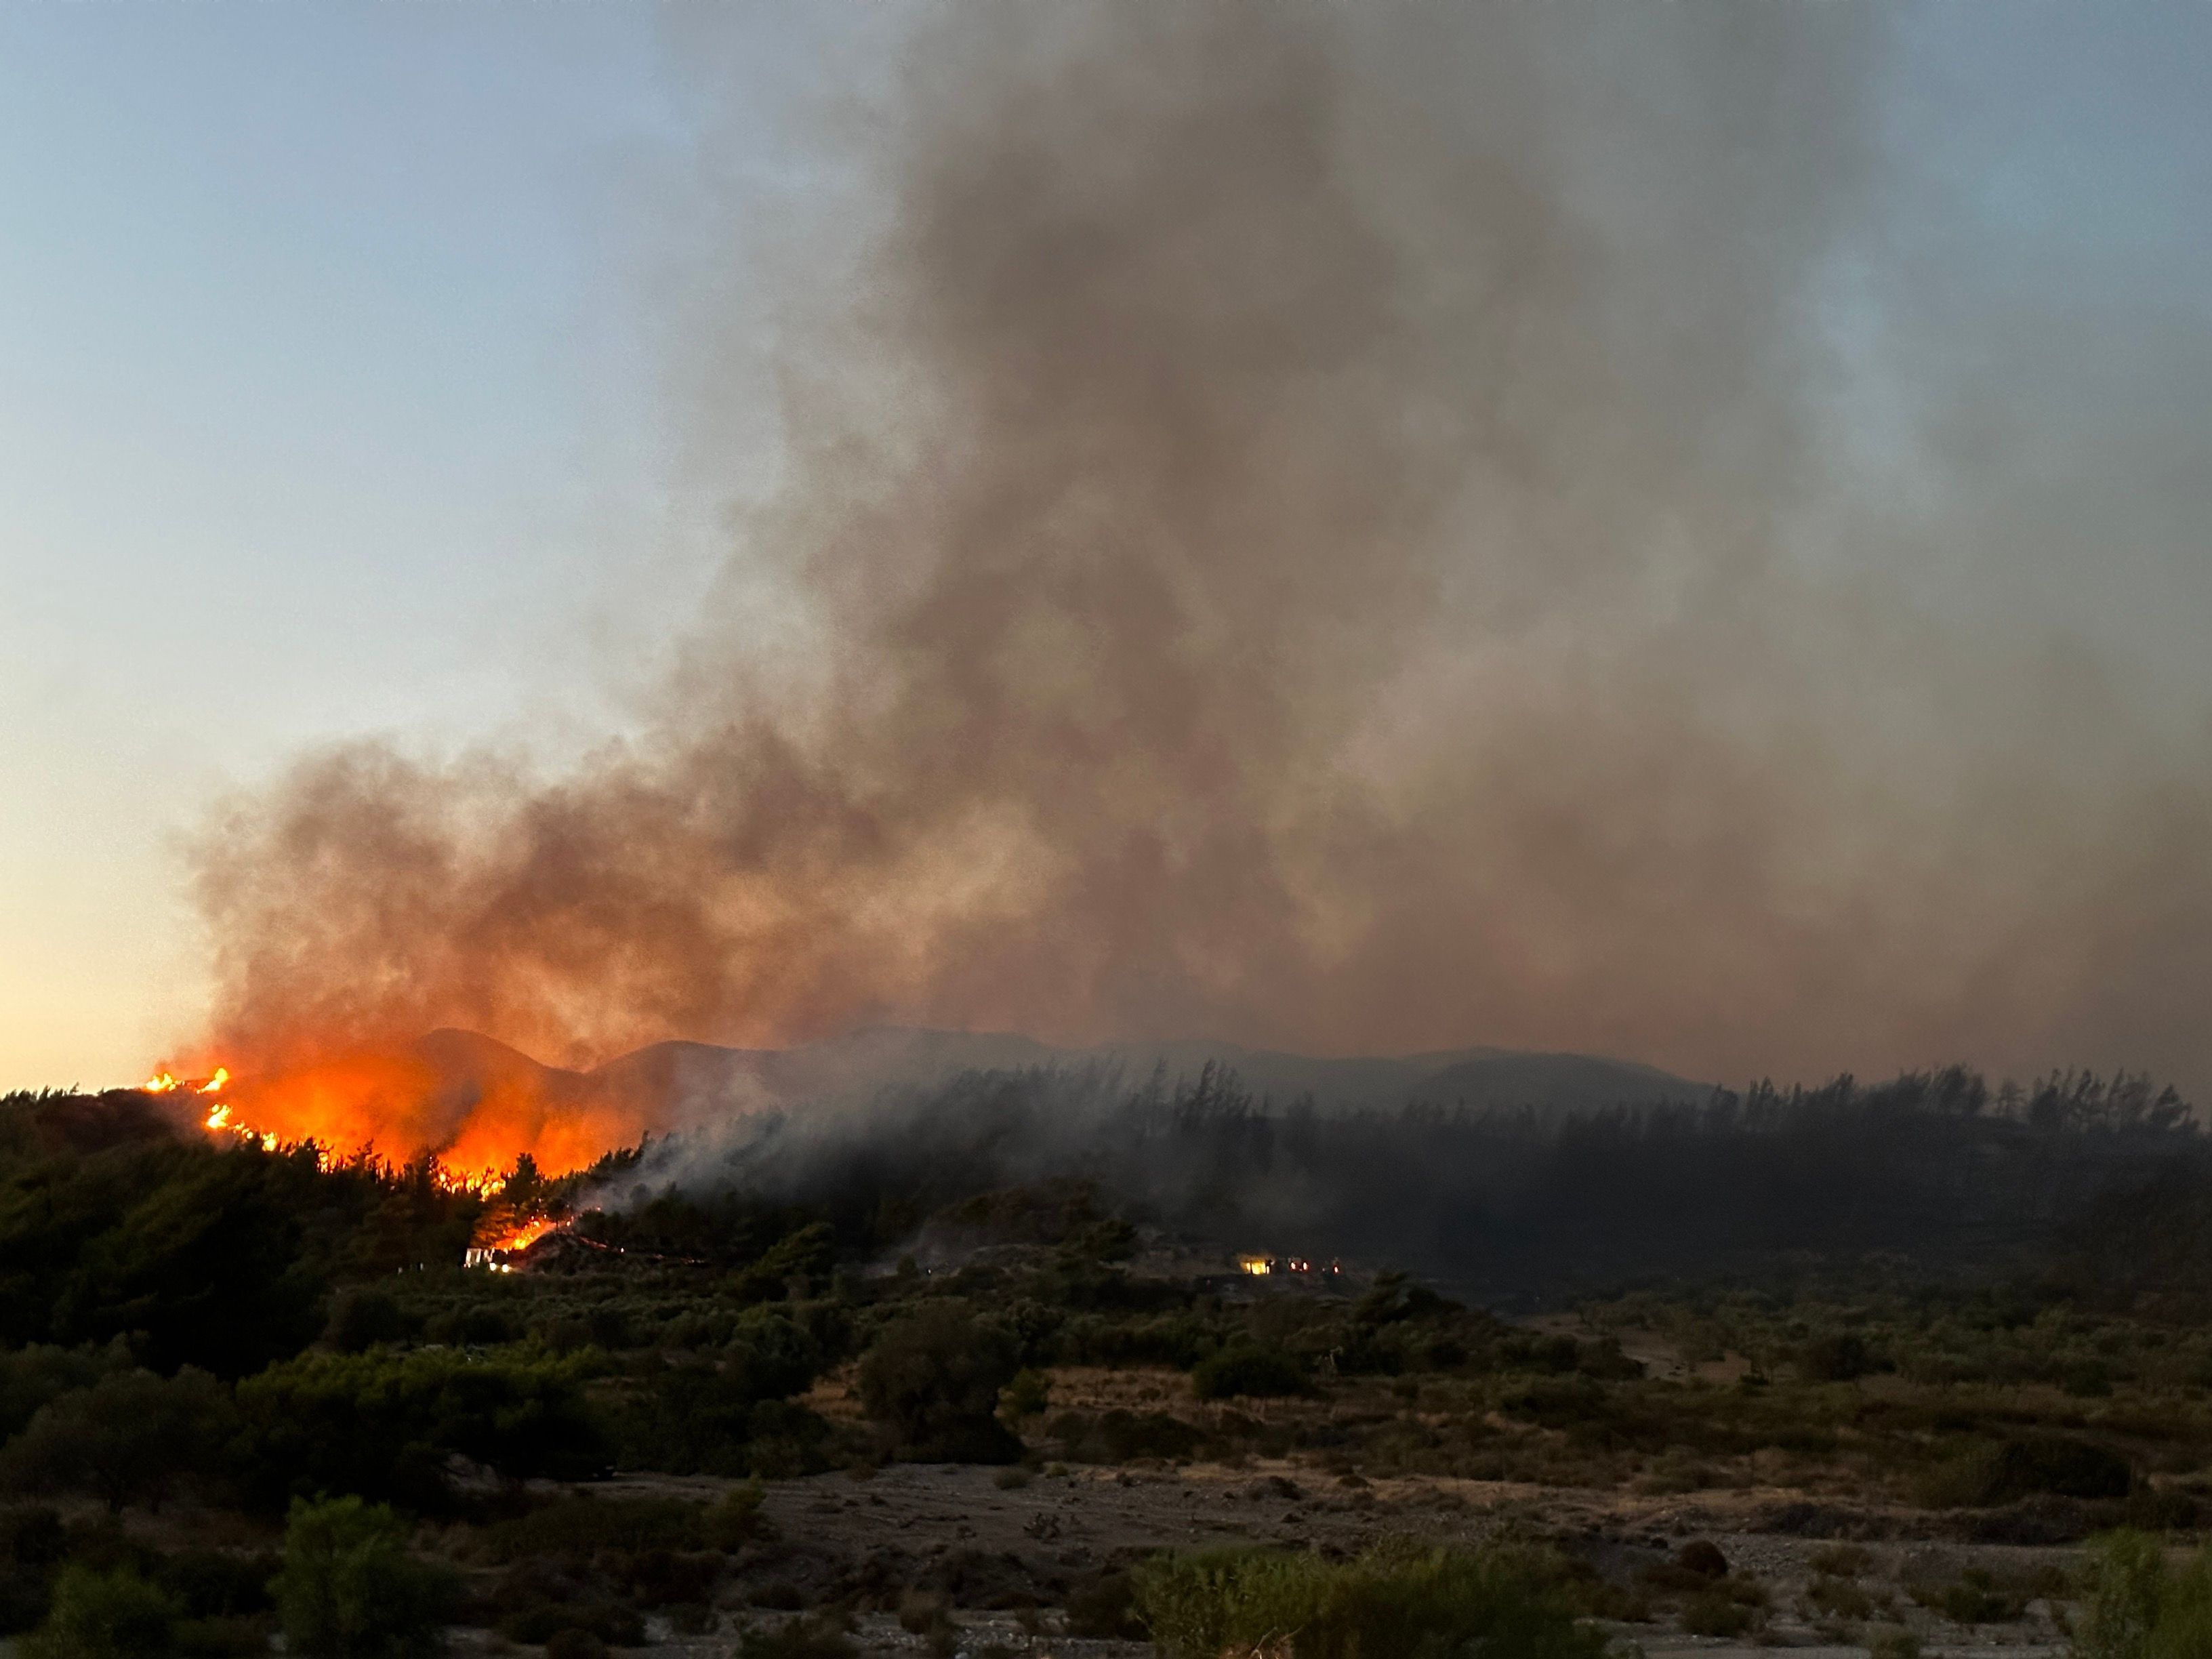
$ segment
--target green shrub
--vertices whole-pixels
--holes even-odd
[[[1498,1549],[1480,1553],[1395,1548],[1377,1550],[1348,1563],[1333,1564],[1320,1558],[1237,1550],[1158,1558],[1139,1569],[1135,1578],[1137,1606],[1166,1659],[1216,1659],[1226,1650],[1288,1646],[1297,1659],[1359,1659],[1359,1656],[1449,1654],[1466,1649],[1528,1659],[1598,1659],[1606,1648],[1603,1636],[1579,1623],[1553,1565],[1525,1552]]]
[[[2172,1577],[2160,1600],[2160,1614],[2146,1647],[2146,1659],[2197,1659],[2212,1650],[2212,1555],[2201,1549],[2179,1573]]]
[[[1353,1322],[1373,1327],[1464,1311],[1462,1308],[1401,1271],[1386,1270],[1377,1274],[1371,1285],[1352,1310]]]
[[[1864,1338],[1855,1332],[1829,1334],[1808,1341],[1799,1349],[1794,1360],[1798,1371],[1806,1381],[1818,1382],[1852,1381],[1874,1370],[1874,1360]]]
[[[2079,1398],[2106,1398],[2112,1395],[2113,1389],[2110,1368],[2101,1362],[2089,1361],[2070,1365],[2066,1368],[2061,1377],[2061,1385],[2068,1395]]]
[[[179,1481],[212,1472],[229,1422],[228,1402],[211,1376],[188,1367],[166,1379],[143,1370],[112,1372],[90,1386],[63,1395],[41,1407],[0,1457],[0,1478],[16,1490],[86,1492],[100,1497],[114,1513],[134,1499],[158,1505]]]
[[[2176,1486],[2154,1486],[2143,1480],[2135,1484],[2126,1499],[2122,1524],[2154,1533],[2197,1531],[2202,1529],[2208,1512],[2204,1498]]]
[[[1814,1612],[1832,1619],[1857,1621],[1869,1618],[1875,1610],[1872,1598],[1863,1588],[1850,1579],[1823,1575],[1815,1577],[1806,1592],[1807,1602]]]
[[[794,1401],[772,1400],[757,1402],[749,1413],[744,1472],[758,1480],[790,1479],[824,1472],[830,1466],[823,1450],[831,1431],[825,1419]]]
[[[349,1497],[313,1503],[294,1502],[284,1539],[284,1565],[273,1585],[289,1653],[316,1659],[395,1659],[434,1652],[441,1645],[442,1623],[458,1595],[458,1583],[450,1570],[417,1561],[408,1553],[404,1527],[388,1508]]]
[[[244,1556],[216,1550],[191,1550],[171,1556],[161,1564],[157,1577],[161,1586],[179,1600],[186,1616],[195,1619],[223,1618],[263,1612],[273,1605],[268,1585],[278,1563],[266,1555]]]
[[[1498,1361],[1510,1369],[1557,1375],[1579,1370],[1582,1348],[1574,1338],[1563,1334],[1543,1335],[1532,1334],[1511,1337],[1499,1346]]]
[[[1578,1374],[1602,1381],[1636,1381],[1644,1377],[1646,1368],[1643,1363],[1625,1353],[1617,1337],[1607,1336],[1579,1344],[1575,1368]]]
[[[538,1556],[586,1559],[603,1550],[641,1551],[693,1549],[706,1546],[713,1537],[708,1509],[681,1498],[607,1498],[581,1493],[547,1503],[522,1515],[494,1523],[483,1535],[483,1548],[492,1559],[504,1563]]]
[[[173,1598],[125,1565],[102,1571],[77,1562],[62,1567],[52,1587],[51,1607],[44,1622],[19,1644],[25,1659],[135,1659],[167,1655],[173,1650],[175,1627],[183,1611]]]
[[[1132,1413],[1118,1407],[1105,1413],[1096,1424],[1096,1434],[1109,1462],[1125,1462],[1149,1457],[1167,1460],[1193,1456],[1205,1439],[1201,1430],[1166,1413]]]
[[[821,1438],[821,1426],[808,1413],[784,1403],[788,1396],[807,1387],[828,1363],[828,1351],[807,1329],[780,1310],[756,1308],[747,1312],[720,1352],[702,1352],[671,1365],[656,1358],[643,1387],[634,1389],[615,1416],[615,1426],[624,1464],[665,1472],[735,1474],[759,1469],[764,1457],[750,1443],[766,1438],[795,1443],[799,1466],[787,1472],[804,1473],[806,1449]]]
[[[1138,1613],[1167,1659],[1215,1659],[1233,1644],[1255,1649],[1283,1641],[1317,1622],[1337,1570],[1316,1557],[1284,1555],[1233,1549],[1155,1559],[1141,1567],[1134,1580]]]
[[[1729,1575],[1730,1565],[1724,1553],[1710,1539],[1697,1539],[1686,1543],[1674,1555],[1673,1565],[1699,1581],[1718,1580]]]
[[[1309,1385],[1305,1367],[1285,1349],[1251,1343],[1238,1343],[1224,1347],[1199,1363],[1192,1370],[1193,1390],[1200,1400],[1216,1400],[1239,1396],[1274,1397],[1304,1394]]]
[[[2073,1653],[2080,1659],[2197,1659],[2212,1650],[2212,1549],[2200,1549],[2178,1572],[2170,1568],[2159,1540],[2141,1532],[2122,1529],[2092,1540],[2085,1577],[2081,1611],[2074,1626]]]
[[[0,1511],[0,1635],[11,1635],[33,1629],[46,1618],[49,1607],[49,1569],[68,1553],[68,1538],[58,1511],[44,1505]]]
[[[2082,1498],[2116,1498],[2127,1497],[2133,1485],[2132,1469],[2125,1458],[2101,1445],[2051,1435],[2008,1443],[2002,1462],[2006,1479],[2005,1495],[2009,1498],[2039,1492]]]
[[[2002,1577],[1984,1568],[1969,1568],[1950,1581],[1916,1583],[1908,1587],[1914,1601],[1960,1625],[2011,1622],[2024,1617],[2028,1603],[2038,1592],[2039,1587],[2019,1577]]]
[[[1134,1413],[1118,1407],[1097,1417],[1077,1411],[1055,1414],[1046,1431],[1070,1462],[1123,1463],[1147,1458],[1170,1461],[1194,1456],[1207,1440],[1204,1430],[1164,1412]]]
[[[1919,1501],[1929,1507],[1984,1507],[2014,1502],[2037,1493],[2089,1499],[2126,1498],[2134,1485],[2131,1466],[2119,1455],[2092,1443],[2062,1436],[2041,1436],[1982,1443],[1966,1448],[1923,1476],[1915,1491]]]
[[[1116,1640],[1141,1640],[1149,1633],[1137,1605],[1134,1583],[1127,1572],[1109,1571],[1078,1583],[1067,1594],[1066,1603],[1068,1634],[1079,1638]]]
[[[73,1390],[89,1388],[110,1373],[131,1370],[134,1364],[125,1343],[120,1338],[103,1349],[88,1346],[74,1349],[37,1344],[0,1353],[0,1442],[9,1440],[22,1431],[43,1406]]]
[[[343,1352],[359,1353],[376,1346],[398,1342],[409,1334],[409,1322],[397,1299],[381,1288],[357,1285],[343,1288],[333,1297],[323,1338],[326,1346]]]
[[[832,1358],[821,1335],[787,1313],[766,1308],[750,1309],[736,1323],[723,1348],[723,1363],[744,1390],[754,1400],[783,1399],[807,1389]]]
[[[1156,1364],[1188,1368],[1202,1358],[1218,1338],[1204,1320],[1187,1312],[1177,1312],[1133,1319],[1088,1315],[1069,1320],[1054,1338],[1054,1351],[1062,1363],[1111,1366]]]
[[[609,1553],[599,1563],[626,1601],[641,1607],[697,1607],[705,1601],[726,1563],[719,1552],[678,1552],[662,1548],[628,1553]]]
[[[428,1351],[409,1353],[308,1353],[245,1380],[236,1392],[245,1431],[239,1447],[246,1486],[265,1502],[319,1492],[352,1492],[428,1510],[447,1498],[444,1465],[454,1453],[514,1477],[585,1478],[599,1471],[609,1462],[607,1440],[572,1370],[560,1362],[478,1358],[452,1352]]]
[[[480,1347],[493,1346],[519,1340],[523,1334],[520,1322],[508,1311],[492,1306],[471,1305],[446,1311],[428,1321],[422,1334],[430,1341],[454,1346]]]
[[[995,1418],[1000,1393],[1019,1370],[1015,1343],[1002,1329],[977,1320],[962,1305],[939,1303],[887,1327],[860,1362],[858,1387],[864,1409],[894,1433],[904,1455],[915,1461],[1006,1462],[1020,1456],[1020,1444]]]
[[[1005,1419],[1017,1424],[1041,1414],[1049,1404],[1050,1388],[1048,1377],[1042,1372],[1031,1369],[1024,1369],[1017,1374],[1000,1393],[1000,1411]]]
[[[636,1610],[600,1597],[574,1598],[544,1595],[507,1595],[497,1628],[501,1635],[514,1641],[544,1644],[563,1632],[576,1632],[590,1635],[605,1645],[621,1647],[639,1645],[644,1639],[644,1623]]]
[[[327,1183],[312,1158],[185,1144],[166,1133],[134,1144],[14,1164],[0,1178],[0,1338],[9,1342],[102,1342],[129,1333],[149,1365],[165,1373],[187,1363],[228,1378],[250,1372],[302,1347],[319,1331],[324,1279],[303,1220],[337,1183]]]
[[[732,1552],[753,1538],[761,1528],[760,1509],[765,1498],[759,1481],[751,1481],[729,1490],[720,1501],[708,1509],[706,1518],[708,1540],[714,1547]]]
[[[1735,1638],[1747,1632],[1758,1619],[1757,1610],[1718,1586],[1698,1592],[1684,1603],[1681,1613],[1681,1628],[1689,1635],[1718,1638]]]
[[[948,1600],[943,1594],[910,1587],[902,1593],[896,1612],[897,1623],[905,1632],[923,1637],[929,1654],[949,1659],[957,1650],[960,1629],[953,1619]]]

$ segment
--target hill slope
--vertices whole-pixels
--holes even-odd
[[[435,1031],[421,1041],[416,1051],[459,1094],[534,1077],[539,1097],[552,1102],[619,1101],[671,1127],[817,1101],[856,1102],[890,1087],[927,1086],[964,1071],[1113,1067],[1134,1088],[1158,1070],[1170,1085],[1196,1076],[1208,1062],[1234,1071],[1244,1088],[1279,1109],[1308,1095],[1322,1111],[1393,1110],[1410,1102],[1484,1109],[1529,1107],[1544,1115],[1703,1098],[1709,1088],[1648,1066],[1588,1055],[1534,1054],[1476,1047],[1407,1056],[1312,1057],[1197,1039],[1061,1048],[1023,1036],[885,1026],[783,1050],[737,1048],[691,1042],[655,1043],[581,1073],[543,1066],[495,1040],[460,1030]]]

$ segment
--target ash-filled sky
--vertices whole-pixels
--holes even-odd
[[[1348,9],[1267,6],[13,8],[0,22],[0,1083],[112,1082],[171,1054],[278,1062],[459,1024],[573,1061],[663,1036],[781,1043],[884,1018],[1083,1038],[1204,1034],[1324,1053],[1494,1044],[1607,1052],[1729,1080],[1927,1064],[2143,1066],[2212,1095],[2212,15],[2197,9],[1759,4]]]

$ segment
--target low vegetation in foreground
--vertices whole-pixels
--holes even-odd
[[[131,1095],[11,1097],[0,1103],[0,1624],[27,1659],[289,1652],[348,1659],[427,1654],[457,1640],[596,1659],[607,1649],[706,1642],[751,1655],[1044,1650],[1069,1638],[1175,1656],[1591,1656],[1621,1638],[1685,1633],[1752,1642],[1845,1641],[1890,1656],[1998,1628],[2106,1659],[2212,1651],[2212,1565],[2188,1552],[2212,1510],[2212,1346],[2196,1260],[2212,1196],[2194,1133],[2146,1094],[2133,1118],[2021,1130],[2090,1141],[2106,1175],[1968,1273],[1881,1252],[1790,1251],[1757,1273],[1713,1271],[1567,1297],[1510,1320],[1413,1276],[1369,1268],[1253,1279],[1231,1270],[1236,1204],[1207,1243],[1182,1211],[1091,1179],[1011,1180],[987,1158],[839,1161],[808,1182],[641,1189],[636,1154],[559,1183],[525,1168],[498,1194],[448,1191],[431,1172],[181,1137],[152,1103]],[[512,1273],[458,1265],[492,1210],[575,1221]],[[628,1182],[623,1206],[576,1216],[583,1194]],[[1749,1145],[1741,1113],[1708,1152]]]

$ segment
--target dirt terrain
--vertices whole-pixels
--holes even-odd
[[[1976,1541],[1954,1515],[1781,1485],[1746,1485],[1685,1492],[1464,1479],[1427,1474],[1360,1475],[1328,1454],[1223,1462],[1142,1458],[1118,1465],[1049,1462],[1024,1467],[895,1462],[764,1483],[759,1536],[739,1549],[704,1631],[647,1617],[648,1650],[699,1659],[734,1655],[745,1632],[778,1626],[801,1607],[895,1606],[908,1590],[939,1597],[961,1628],[960,1653],[1051,1655],[1065,1659],[1138,1659],[1150,1644],[1070,1635],[1065,1610],[1073,1595],[1156,1552],[1240,1545],[1315,1550],[1341,1559],[1395,1539],[1467,1545],[1506,1538],[1547,1543],[1632,1601],[1698,1542],[1718,1547],[1730,1583],[1759,1613],[1753,1627],[1731,1638],[1686,1633],[1680,1605],[1660,1594],[1644,1614],[1608,1620],[1608,1629],[1650,1659],[1742,1659],[1779,1645],[1815,1659],[1857,1659],[1875,1632],[1910,1632],[1929,1659],[2055,1659],[2065,1650],[2063,1606],[2018,1586],[2058,1584],[2080,1559],[2078,1548]],[[1193,1417],[1224,1408],[1194,1401],[1187,1375],[1162,1368],[1061,1368],[1050,1376],[1054,1399],[1092,1412],[1170,1412]],[[274,1546],[263,1529],[186,1502],[134,1519],[134,1533],[161,1547]],[[546,1498],[570,1490],[605,1498],[672,1498],[714,1504],[745,1483],[716,1477],[628,1474],[574,1487],[530,1482]],[[1385,1384],[1347,1380],[1334,1405],[1312,1400],[1237,1401],[1235,1410],[1280,1423],[1391,1398]],[[1940,1589],[1976,1575],[2014,1587],[2017,1606],[1986,1621],[1945,1616]],[[849,1633],[863,1655],[925,1653],[930,1640],[880,1610],[853,1620]],[[860,1420],[849,1366],[818,1382],[805,1402],[832,1422]],[[454,1631],[457,1652],[532,1653],[483,1629]],[[1646,1363],[1680,1366],[1674,1354],[1654,1351]]]
[[[1747,1654],[1778,1645],[1837,1656],[1865,1653],[1802,1603],[1835,1532],[1864,1537],[1865,1566],[1853,1576],[1888,1624],[1914,1631],[1927,1654],[2035,1658],[2063,1651],[2063,1637],[2045,1601],[2010,1622],[1960,1625],[1914,1603],[1905,1586],[1949,1580],[1974,1567],[2010,1577],[2071,1563],[2074,1551],[1906,1537],[1914,1517],[1872,1510],[1846,1515],[1780,1490],[1650,1497],[1420,1477],[1368,1480],[1285,1462],[1255,1462],[1246,1468],[1054,1468],[1040,1474],[950,1465],[892,1465],[859,1479],[844,1473],[771,1484],[763,1511],[775,1535],[741,1557],[738,1574],[752,1594],[787,1584],[812,1598],[855,1581],[950,1591],[966,1632],[963,1651],[979,1654],[994,1643],[1018,1653],[1109,1656],[1149,1653],[1146,1644],[1081,1640],[1059,1634],[1056,1614],[1021,1616],[1011,1604],[1027,1596],[1056,1603],[1070,1584],[1158,1549],[1256,1543],[1352,1553],[1391,1537],[1469,1542],[1505,1534],[1550,1540],[1609,1581],[1628,1583],[1697,1539],[1718,1545],[1734,1577],[1756,1584],[1771,1603],[1758,1641],[1685,1636],[1669,1622],[1616,1624],[1620,1635],[1652,1656]],[[734,1630],[778,1617],[748,1606],[743,1593],[729,1597],[717,1634],[689,1639],[655,1631],[670,1650],[726,1651]],[[716,1498],[732,1484],[707,1478],[621,1477],[602,1492]],[[866,1652],[922,1651],[924,1642],[879,1614],[862,1620],[854,1635]],[[1825,1537],[1773,1530],[1776,1524],[1815,1527]]]
[[[1048,1462],[1025,1468],[902,1462],[768,1484],[763,1540],[741,1554],[710,1633],[685,1638],[654,1623],[656,1643],[673,1652],[727,1653],[736,1633],[790,1616],[775,1610],[857,1599],[880,1606],[909,1587],[940,1596],[957,1612],[965,1654],[1148,1655],[1148,1644],[1071,1637],[1061,1612],[1071,1593],[1156,1551],[1242,1545],[1316,1550],[1340,1558],[1395,1539],[1469,1545],[1501,1537],[1544,1542],[1561,1551],[1648,1613],[1607,1621],[1620,1638],[1652,1659],[1744,1656],[1779,1645],[1832,1659],[1864,1655],[1875,1632],[1911,1633],[1925,1656],[2039,1659],[2064,1652],[2063,1607],[2049,1597],[2080,1559],[2077,1548],[1975,1540],[1954,1517],[1826,1490],[1758,1483],[1683,1492],[1351,1472],[1343,1460],[1308,1455],[1226,1462],[1139,1458],[1117,1466]],[[1196,1401],[1186,1373],[1142,1367],[1053,1369],[1054,1407],[1202,1418],[1225,1408]],[[1686,1634],[1676,1601],[1639,1595],[1698,1540],[1719,1547],[1736,1594],[1759,1609],[1753,1629],[1732,1638]],[[1337,1413],[1405,1408],[1383,1381],[1346,1379],[1331,1400],[1236,1401],[1246,1415],[1285,1425]],[[1977,1577],[2013,1587],[2014,1607],[1983,1621],[1947,1617],[1940,1590]],[[718,1499],[734,1482],[640,1474],[598,1486],[602,1493]],[[1633,1356],[1656,1373],[1729,1383],[1745,1366],[1739,1354],[1698,1365],[1649,1338]],[[860,1617],[851,1633],[865,1653],[921,1652],[928,1644],[885,1613]],[[850,1367],[817,1382],[805,1403],[833,1423],[860,1420]]]

